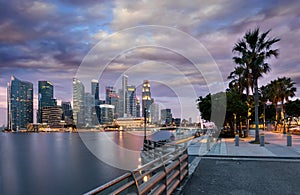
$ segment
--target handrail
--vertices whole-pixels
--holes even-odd
[[[186,178],[188,171],[188,162],[187,147],[186,145],[182,147],[176,146],[174,150],[144,165],[143,166],[125,174],[97,188],[86,193],[87,194],[126,194],[130,193],[141,194],[171,194],[182,182]]]

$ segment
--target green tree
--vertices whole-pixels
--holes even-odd
[[[271,91],[273,97],[273,101],[275,101],[276,105],[276,123],[275,127],[277,130],[277,125],[279,120],[279,116],[278,112],[277,107],[278,102],[280,102],[281,112],[281,120],[284,124],[284,128],[283,133],[285,133],[285,112],[284,101],[289,102],[289,98],[295,96],[296,88],[294,85],[295,84],[291,79],[291,78],[282,77],[280,78],[276,79],[278,80],[271,81],[270,85]]]
[[[255,141],[259,141],[258,118],[258,79],[268,72],[270,71],[270,67],[266,60],[267,59],[273,57],[271,56],[277,57],[279,53],[279,49],[271,49],[272,45],[281,39],[275,38],[267,38],[268,34],[269,34],[270,30],[261,34],[258,27],[252,31],[250,30],[245,34],[243,38],[236,43],[232,51],[239,55],[234,57],[233,56],[234,61],[245,69],[245,73],[249,81],[248,86],[253,85],[254,90],[255,112],[255,126],[256,124],[255,133]]]
[[[289,101],[289,102],[285,104],[285,110],[286,114],[290,117],[299,117],[300,115],[300,99],[296,99],[295,101]]]

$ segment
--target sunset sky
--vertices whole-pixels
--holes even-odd
[[[247,30],[259,27],[263,32],[271,29],[270,36],[282,39],[274,48],[280,48],[279,58],[270,60],[271,72],[259,80],[260,86],[282,76],[291,77],[298,89],[296,96],[300,98],[300,3],[296,0],[285,1],[275,0],[255,0],[251,1],[237,0],[211,1],[196,0],[190,1],[169,0],[117,1],[71,0],[51,1],[12,0],[8,1],[0,0],[0,125],[6,124],[6,88],[11,76],[15,75],[19,79],[32,82],[34,86],[35,99],[37,97],[37,80],[47,80],[53,83],[55,87],[55,99],[66,101],[72,101],[72,80],[82,62],[92,48],[96,51],[100,41],[112,39],[114,40],[105,45],[105,52],[100,52],[101,60],[97,62],[97,66],[105,66],[103,59],[110,54],[125,48],[132,43],[166,43],[170,48],[147,47],[135,48],[117,53],[117,57],[110,61],[110,65],[106,67],[102,75],[98,75],[101,97],[104,98],[104,89],[106,85],[119,86],[120,76],[124,73],[129,76],[129,83],[137,86],[140,95],[141,85],[144,79],[153,79],[153,96],[162,107],[171,107],[178,103],[177,87],[184,91],[187,82],[194,88],[197,96],[209,93],[207,80],[197,72],[187,57],[175,52],[174,48],[182,48],[190,46],[190,57],[199,55],[187,41],[184,37],[190,36],[203,45],[218,67],[226,86],[228,82],[227,77],[234,67],[232,49],[234,45],[244,34]],[[138,31],[131,31],[129,37],[125,29],[142,25],[155,25],[169,27],[185,34],[181,39],[171,33],[160,34]],[[195,100],[189,96],[191,105],[195,105]],[[181,117],[175,107],[175,117]],[[34,100],[35,109],[38,103]]]

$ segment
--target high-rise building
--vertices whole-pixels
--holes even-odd
[[[159,105],[156,103],[152,103],[150,107],[150,113],[151,123],[154,124],[159,124]]]
[[[100,111],[101,109],[100,114],[101,112],[100,117],[100,124],[109,124],[113,122],[114,118],[114,105],[102,104],[100,106]]]
[[[150,107],[153,102],[153,99],[151,99],[150,82],[148,80],[144,80],[142,90],[142,116],[145,117],[145,112],[146,114],[146,120],[149,121],[150,121]],[[145,111],[146,108],[146,113]]]
[[[7,116],[8,122],[8,129],[16,131],[27,128],[28,123],[33,123],[33,84],[29,82],[23,81],[20,80],[13,76],[12,75],[11,80],[8,84],[7,93],[7,106],[8,112],[7,110],[8,118]]]
[[[61,106],[44,106],[42,109],[42,123],[46,123],[48,124],[50,128],[61,128],[65,125],[62,122],[63,111]]]
[[[119,96],[116,92],[114,88],[111,86],[107,86],[106,89],[106,98],[105,103],[110,105],[114,105],[115,107],[114,113],[114,117],[115,119],[118,118],[119,104]]]
[[[84,103],[85,97],[84,99],[85,90],[84,86],[82,82],[76,78],[73,78],[73,114],[74,124],[80,127],[84,126],[85,122],[84,115]]]
[[[42,117],[43,107],[50,106],[56,106],[57,104],[56,99],[53,98],[54,90],[53,84],[51,82],[47,81],[38,81],[38,104],[37,121],[38,123],[42,123]]]
[[[91,93],[94,98],[96,101],[96,103],[99,99],[99,84],[98,80],[95,80],[95,79],[91,81]]]
[[[122,88],[123,89],[119,90],[119,98],[120,96],[119,103],[119,116],[122,117],[127,117],[127,105],[128,107],[127,102],[128,102],[127,98],[128,100],[127,91],[128,81],[128,77],[127,75],[123,75],[122,78]]]
[[[130,117],[136,117],[136,90],[135,86],[131,85],[129,86],[127,86],[127,116]]]
[[[167,125],[167,126],[172,124],[172,116],[171,109],[162,109],[161,112],[161,121],[163,125]]]
[[[67,125],[73,125],[73,112],[71,104],[71,102],[64,102],[64,100],[61,104],[62,109],[63,113],[63,117],[62,117],[64,121],[65,121]]]
[[[141,112],[140,101],[138,97],[136,97],[136,117],[140,117],[141,116],[140,113]]]
[[[95,101],[94,96],[90,93],[85,93],[84,111],[84,117],[85,121],[84,126],[87,127],[91,127],[97,125],[98,123],[96,112],[95,105]]]

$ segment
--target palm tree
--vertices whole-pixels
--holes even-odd
[[[254,89],[255,111],[255,122],[256,126],[255,131],[255,141],[259,141],[258,118],[258,79],[268,72],[270,71],[270,67],[266,60],[267,59],[273,57],[271,56],[277,57],[280,51],[277,49],[272,50],[271,47],[274,43],[278,42],[280,39],[276,38],[272,38],[266,39],[270,31],[269,30],[261,34],[260,35],[259,28],[257,28],[252,31],[250,30],[245,34],[243,38],[236,43],[232,51],[238,55],[233,58],[235,62],[239,64],[244,67],[247,71],[247,77],[252,84]],[[251,85],[248,83],[248,87]]]
[[[243,62],[242,59],[236,58],[234,57],[236,65],[237,64],[239,64],[239,66],[235,67],[234,71],[229,74],[228,79],[232,79],[232,80],[229,84],[229,89],[234,88],[239,94],[242,99],[243,92],[246,88],[246,93],[247,101],[246,99],[247,110],[246,127],[246,131],[244,135],[246,138],[249,134],[249,98],[249,87],[253,85],[252,84],[251,79],[249,79],[249,72],[247,68],[245,67]],[[242,133],[242,128],[241,131]]]
[[[295,95],[296,89],[294,86],[295,83],[290,79],[292,78],[281,77],[283,78],[278,78],[276,81],[276,93],[278,101],[281,103],[281,120],[283,121],[284,125],[283,133],[285,133],[285,125],[284,121],[285,115],[284,101],[288,102],[289,101],[289,97],[294,97]]]

